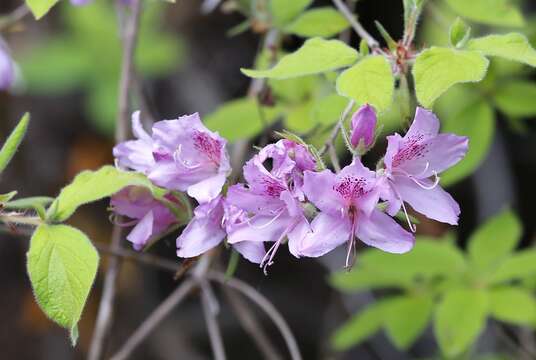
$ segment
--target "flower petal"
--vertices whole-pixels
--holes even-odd
[[[363,242],[368,245],[390,253],[404,253],[412,249],[414,242],[414,236],[410,233],[402,228],[396,221],[386,214],[378,210],[374,210],[369,217],[363,217],[359,218],[358,227],[356,231],[356,236]]]
[[[142,249],[153,234],[153,227],[154,219],[153,212],[149,211],[133,229],[127,236],[127,240],[133,243],[133,248],[138,251]]]
[[[265,246],[264,248],[264,243],[261,242],[245,241],[233,244],[233,248],[242,255],[246,259],[253,263],[260,264],[266,253]]]
[[[424,189],[407,177],[401,176],[396,176],[393,183],[396,189],[404,201],[410,204],[413,209],[431,219],[446,223],[453,225],[457,225],[460,212],[460,208],[456,201],[445,191],[438,185],[431,189]],[[432,181],[420,179],[419,182],[428,187],[433,185]]]
[[[439,120],[434,113],[421,107],[417,107],[417,108],[413,122],[404,137],[404,140],[414,137],[422,136],[424,140],[428,138],[434,137],[438,134],[440,126]]]
[[[186,227],[176,241],[177,249],[177,257],[188,258],[197,256],[218,245],[224,238],[226,234],[219,224],[213,221],[209,218],[196,218],[194,217]]]
[[[219,195],[226,180],[227,175],[221,173],[209,178],[196,183],[188,187],[187,191],[188,195],[196,199],[200,203],[211,201]]]
[[[237,184],[229,187],[227,194],[227,201],[228,203],[246,211],[259,214],[275,214],[286,205],[284,202],[278,198],[255,193],[241,184]]]
[[[335,216],[341,213],[341,209],[344,209],[344,204],[342,199],[339,194],[334,189],[337,177],[329,170],[323,170],[325,171],[318,172],[306,171],[304,174],[304,184],[302,189],[309,201],[310,201],[318,208],[323,211],[331,214]]]
[[[300,256],[313,257],[319,257],[329,252],[349,239],[351,230],[351,225],[349,219],[345,217],[335,216],[325,213],[319,213],[311,224],[311,231],[304,236],[297,252]]]
[[[292,219],[289,218],[286,210],[282,210],[279,214],[274,216],[260,215],[256,215],[242,223],[234,225],[228,235],[228,243],[233,244],[244,241],[265,242],[273,242],[279,240],[287,232]]]
[[[298,258],[300,257],[300,249],[302,246],[302,242],[306,235],[311,231],[311,227],[308,221],[303,217],[297,218],[297,224],[293,228],[287,235],[288,239],[288,247],[291,254]]]

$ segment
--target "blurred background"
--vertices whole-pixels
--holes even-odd
[[[113,162],[112,153],[121,49],[114,1],[95,0],[93,4],[76,8],[64,0],[39,22],[29,16],[2,34],[17,64],[17,81],[10,91],[0,92],[0,134],[4,139],[26,110],[32,117],[27,137],[12,163],[2,176],[2,192],[16,189],[21,197],[39,195],[53,196],[82,169],[94,169]],[[346,103],[334,97],[329,78],[317,78],[272,88],[276,102],[268,129],[242,130],[243,123],[258,116],[245,99],[251,81],[239,72],[240,67],[253,67],[261,41],[262,21],[251,21],[254,32],[243,23],[250,15],[234,10],[231,0],[211,12],[202,12],[202,0],[180,0],[175,4],[146,0],[136,61],[137,106],[155,120],[170,119],[195,111],[233,141],[249,136],[257,144],[273,136],[273,131],[285,127],[306,134],[314,130],[311,141],[320,143]],[[435,107],[447,130],[471,136],[471,159],[445,176],[449,191],[463,208],[456,238],[461,249],[480,223],[509,205],[519,215],[523,225],[522,247],[528,247],[534,240],[536,225],[534,219],[536,156],[536,88],[533,72],[528,68],[494,60],[485,82],[455,87]],[[304,359],[401,359],[432,358],[438,354],[431,326],[407,351],[397,350],[382,332],[344,352],[333,351],[329,341],[331,334],[355,312],[382,295],[373,289],[356,293],[340,293],[327,283],[329,274],[340,269],[345,255],[343,249],[318,260],[296,258],[281,250],[267,277],[254,265],[241,260],[236,274],[270,299],[288,321],[299,342]],[[85,359],[97,312],[106,260],[105,255],[80,325],[80,343],[72,349],[65,331],[47,319],[34,300],[25,267],[27,237],[2,233],[0,241],[0,281],[4,285],[0,299],[0,359]],[[124,261],[120,275],[116,317],[109,346],[116,350],[142,321],[178,284],[169,273]],[[136,352],[132,359],[207,359],[212,357],[197,296],[192,296],[167,319]],[[395,39],[401,38],[403,28],[402,1],[387,0],[360,0],[355,6],[361,22],[376,38],[380,37],[372,21],[379,20]],[[260,353],[244,332],[219,289],[222,308],[220,319],[228,359],[258,359]],[[449,26],[456,14],[443,1],[430,0],[419,29],[417,46],[446,44]],[[96,242],[109,243],[112,227],[107,215],[107,201],[81,208],[70,221]],[[522,9],[524,24],[472,24],[474,36],[513,29],[526,34],[536,46],[536,4],[530,0],[513,2]],[[481,353],[500,354],[505,358],[519,357],[504,338],[486,330],[477,345]],[[445,225],[421,219],[418,234],[438,236],[449,230]],[[175,261],[175,237],[168,237],[153,249],[159,255]],[[284,342],[268,319],[258,315],[283,357],[287,358]],[[396,112],[383,115],[384,131],[405,130]],[[286,34],[282,39],[282,51],[293,51],[303,43],[304,37]],[[2,0],[0,14],[7,14],[21,4],[15,0]],[[381,142],[367,160],[372,164],[386,147]],[[311,7],[329,6],[332,2],[315,0]],[[350,44],[357,48],[360,39],[350,34]],[[222,270],[228,260],[221,258]]]

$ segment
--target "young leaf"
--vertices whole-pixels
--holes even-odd
[[[283,79],[325,72],[348,66],[354,63],[358,57],[357,51],[338,40],[327,40],[320,38],[313,38],[306,41],[303,46],[293,53],[285,56],[272,68],[267,70],[262,70],[240,69],[245,75],[254,78],[270,78]]]
[[[55,199],[48,197],[43,197],[37,196],[39,197],[33,197],[23,198],[11,201],[10,201],[3,206],[7,209],[16,210],[33,209],[36,205],[47,206]]]
[[[513,287],[502,287],[504,288],[493,289],[489,291],[490,311],[491,315],[498,320],[509,323],[520,325],[527,325],[536,326],[536,302],[531,292],[525,289]]]
[[[27,255],[27,268],[37,302],[41,308],[51,319],[72,332],[72,338],[76,338],[76,325],[79,320],[90,290],[96,275],[99,259],[97,252],[85,234],[72,227],[64,225],[49,225],[43,224],[37,228],[31,239],[30,248]]]
[[[536,85],[533,81],[519,80],[514,80],[509,82],[503,83],[497,88],[493,96],[495,103],[501,112],[513,118],[526,117],[531,117],[536,115]]]
[[[341,32],[349,27],[349,24],[345,17],[341,15],[338,11],[331,7],[320,7],[307,11],[301,15],[294,21],[285,28],[285,32],[304,37],[313,37],[317,36],[322,37],[331,37]]]
[[[243,98],[230,101],[222,105],[214,112],[208,115],[204,118],[208,127],[214,131],[218,131],[220,135],[226,138],[231,142],[252,137],[258,134],[262,130],[264,126],[270,125],[281,113],[281,109],[277,107],[264,107],[260,110],[259,105],[255,99],[247,98]],[[266,120],[266,124],[262,123]],[[261,113],[264,118],[261,117]]]
[[[356,101],[358,105],[366,103],[373,105],[380,112],[388,109],[391,105],[393,99],[394,87],[394,79],[389,62],[382,56],[368,56],[355,65],[341,73],[337,79],[336,89],[339,94],[352,99]]]
[[[410,347],[426,328],[431,318],[433,307],[433,302],[431,298],[427,296],[409,296],[405,295],[394,298],[385,304],[384,313],[384,323],[387,334],[397,348],[404,350]]]
[[[513,27],[523,27],[525,22],[521,12],[515,5],[513,5],[511,0],[447,0],[447,2],[459,15],[476,22],[491,25]]]
[[[536,250],[530,249],[517,252],[500,264],[497,270],[493,275],[491,279],[491,283],[494,284],[502,283],[516,279],[523,279],[523,278],[536,275]]]
[[[60,0],[26,0],[26,3],[28,7],[31,11],[35,18],[38,20],[48,13],[48,11]]]
[[[23,139],[26,133],[30,117],[29,113],[26,113],[21,119],[18,124],[9,136],[4,144],[0,150],[0,173],[5,169],[15,154]]]
[[[360,343],[376,333],[381,328],[383,317],[383,308],[384,302],[378,301],[368,306],[365,310],[364,310],[356,314],[333,334],[331,338],[331,343],[334,349],[341,351],[347,349]]]
[[[485,99],[478,99],[475,101],[470,101],[458,111],[448,111],[443,118],[443,131],[469,137],[469,149],[467,155],[455,166],[441,174],[441,182],[444,186],[448,186],[457,182],[472,174],[480,165],[484,160],[487,155],[495,133],[495,117],[493,109]]]
[[[523,35],[519,33],[511,33],[503,35],[491,35],[484,37],[472,39],[467,44],[467,49],[479,51],[488,56],[495,56],[514,61],[517,61],[531,66],[536,67],[536,51],[530,44],[527,38]]]
[[[450,27],[449,36],[451,46],[458,48],[463,47],[470,37],[471,29],[465,22],[458,17]]]
[[[486,270],[493,267],[497,267],[516,247],[520,239],[522,230],[520,222],[517,217],[512,211],[508,209],[490,219],[477,230],[469,239],[468,250],[471,261],[475,265],[477,269]]]
[[[287,24],[294,19],[308,7],[314,0],[294,0],[290,1],[286,0],[270,0],[269,3],[272,17],[272,21],[276,27],[282,27]]]
[[[156,187],[144,176],[138,173],[122,171],[112,166],[105,166],[96,171],[85,171],[77,175],[74,179],[72,183],[63,188],[58,196],[49,208],[48,218],[52,221],[64,221],[70,217],[76,210],[79,206],[105,198],[114,194],[127,186],[142,186],[150,189],[156,197],[163,196],[163,190]]]
[[[477,338],[484,327],[488,310],[488,300],[487,295],[484,291],[469,289],[456,289],[447,293],[437,308],[434,323],[434,330],[442,352],[448,357],[455,357],[463,353]]]
[[[485,57],[478,52],[472,51],[464,51],[446,48],[433,47],[422,52],[416,59],[413,69],[417,97],[420,103],[424,106],[430,108],[436,99],[440,96],[452,86],[459,83],[476,82],[481,81],[484,77],[488,68],[489,62]]]

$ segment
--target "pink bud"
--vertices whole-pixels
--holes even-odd
[[[358,147],[362,143],[367,150],[374,142],[377,117],[375,111],[373,107],[367,104],[365,104],[353,115],[351,123],[352,130],[351,135],[351,143],[354,147]]]

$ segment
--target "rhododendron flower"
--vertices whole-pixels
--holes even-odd
[[[114,147],[114,155],[119,166],[129,168],[144,173],[157,185],[172,190],[185,191],[200,203],[211,201],[218,196],[231,170],[227,153],[225,147],[227,142],[217,134],[207,129],[202,123],[198,114],[183,116],[176,120],[167,120],[156,122],[153,126],[151,135],[147,134],[142,128],[139,118],[139,111],[133,115],[133,131],[137,139],[124,142]]]
[[[414,210],[432,219],[446,223],[456,225],[460,211],[459,206],[455,200],[439,186],[439,178],[438,174],[459,162],[466,154],[468,147],[468,138],[449,134],[438,134],[440,123],[436,116],[431,112],[419,107],[412,125],[403,138],[398,133],[388,137],[388,146],[384,160],[385,166],[384,175],[386,185],[381,197],[389,202],[387,212],[392,215],[396,214],[402,206],[406,213],[403,201],[409,203]]]
[[[303,171],[315,169],[315,161],[305,147],[287,140],[283,140],[264,148],[244,166],[244,176],[247,182],[247,187],[241,184],[230,186],[227,196],[229,204],[234,205],[248,214],[228,228],[228,241],[232,244],[238,244],[245,241],[266,242],[275,242],[266,253],[260,264],[264,269],[273,264],[273,259],[282,242],[287,238],[290,252],[298,257],[298,245],[303,235],[310,229],[299,200],[304,198],[301,186],[303,182]],[[269,171],[265,166],[264,162],[271,159],[273,168]]]
[[[13,62],[9,54],[2,44],[0,42],[0,90],[6,90],[11,87],[14,81],[15,77],[15,70]]]
[[[350,142],[355,148],[360,147],[362,151],[370,148],[374,143],[377,118],[374,108],[366,103],[352,116],[351,124],[352,132],[351,130]]]
[[[223,196],[219,196],[209,202],[200,205],[195,209],[193,218],[177,239],[177,255],[180,257],[188,258],[197,256],[219,245],[224,239],[226,235],[226,230],[235,222],[242,220],[243,212],[237,208],[227,204]],[[265,254],[264,244],[246,241],[242,243],[233,245],[234,249],[251,262],[260,263]]]
[[[113,195],[110,203],[113,211],[117,214],[122,215],[134,220],[124,226],[135,225],[132,231],[127,236],[127,240],[133,243],[134,250],[141,250],[147,243],[149,239],[163,233],[172,225],[177,224],[177,218],[169,208],[154,198],[149,190],[143,187],[130,186]],[[166,194],[166,199],[174,203],[180,202],[171,194]]]
[[[320,257],[343,243],[348,242],[348,250],[346,260],[346,267],[351,266],[351,253],[355,251],[356,237],[366,244],[390,253],[403,253],[408,251],[413,247],[414,237],[386,214],[380,211],[376,207],[381,189],[374,173],[362,165],[359,159],[355,158],[351,164],[342,169],[338,175],[328,170],[317,172],[306,171],[303,189],[308,199],[321,211],[311,223],[311,230],[302,240],[299,246],[299,255],[310,257]]]

